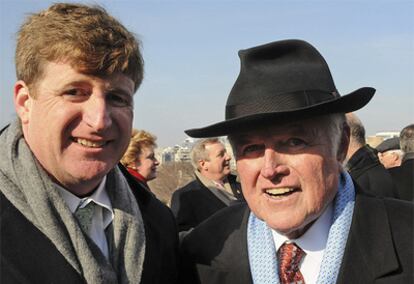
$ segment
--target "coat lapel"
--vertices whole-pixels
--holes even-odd
[[[370,283],[374,280],[399,268],[397,257],[393,245],[393,241],[390,229],[390,226],[384,203],[381,199],[370,198],[357,193],[353,219],[342,263],[341,270],[339,274],[337,283]]]
[[[233,261],[232,273],[237,276],[237,283],[244,284],[248,284],[253,283],[250,268],[248,256],[247,233],[247,227],[250,211],[246,205],[246,210],[244,210],[242,222],[240,228],[236,233],[237,238],[235,238],[236,243],[236,247],[240,248],[234,256]]]
[[[228,217],[228,224],[239,224],[230,230],[229,229],[230,234],[225,233],[227,239],[224,242],[219,255],[217,255],[207,267],[198,267],[198,271],[201,275],[202,283],[229,284],[249,284],[253,283],[250,270],[247,247],[247,223],[250,211],[246,205],[241,208],[237,209],[239,212]]]

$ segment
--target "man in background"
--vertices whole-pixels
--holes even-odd
[[[241,198],[240,185],[236,180],[236,176],[231,174],[230,163],[231,157],[227,152],[222,142],[217,138],[199,139],[191,150],[191,160],[195,173],[195,179],[183,187],[178,189],[173,193],[171,201],[171,208],[177,220],[179,231],[187,231],[195,227],[216,212],[230,205]]]
[[[388,169],[393,179],[395,185],[396,191],[396,197],[405,200],[413,202],[414,200],[413,196],[414,186],[414,124],[410,124],[401,130],[400,135],[400,147],[403,153],[402,163],[401,166]]]
[[[363,189],[370,193],[380,197],[394,197],[394,187],[391,176],[380,162],[376,150],[366,144],[365,135],[365,129],[359,118],[353,113],[349,113],[345,116],[350,129],[350,142],[346,158],[346,167],[354,181]]]
[[[135,190],[139,185],[132,177],[117,166],[128,145],[131,134],[133,114],[133,96],[143,79],[143,63],[138,42],[135,36],[102,8],[75,4],[57,3],[43,11],[30,15],[21,27],[17,37],[16,58],[17,81],[14,86],[14,103],[18,118],[2,130],[0,136],[0,260],[0,283],[174,283],[176,279],[176,256],[178,240],[173,217],[170,210],[145,190]]]
[[[375,148],[378,153],[378,157],[380,161],[386,169],[391,169],[389,168],[397,167],[401,165],[403,153],[400,149],[400,142],[398,137],[394,137],[385,140],[382,142]]]

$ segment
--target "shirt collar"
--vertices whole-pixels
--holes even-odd
[[[82,207],[89,203],[89,202],[93,201],[102,208],[107,210],[102,210],[103,214],[103,222],[105,227],[111,223],[113,219],[114,215],[111,202],[107,193],[105,189],[106,181],[106,175],[102,180],[98,187],[91,196],[80,198],[65,189],[61,185],[56,184],[57,189],[68,206],[71,212],[74,213],[78,206],[82,201]]]

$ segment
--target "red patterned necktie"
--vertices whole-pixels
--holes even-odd
[[[299,265],[305,253],[299,246],[292,242],[285,242],[279,249],[277,253],[278,260],[279,266],[279,277],[282,284],[293,284],[291,283],[300,284],[305,284],[304,279],[299,269]]]

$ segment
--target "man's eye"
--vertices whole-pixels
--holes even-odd
[[[107,99],[112,105],[120,107],[124,107],[131,106],[132,104],[132,98],[133,97],[120,94],[112,93],[114,94],[109,94],[107,95]]]
[[[249,158],[251,158],[259,156],[263,153],[265,148],[264,145],[260,144],[254,144],[243,147],[241,150],[241,156]]]
[[[221,152],[216,156],[222,158],[222,156],[223,158],[226,153],[227,152],[223,151]]]
[[[80,89],[69,89],[71,90],[66,90],[64,93],[64,95],[73,96],[82,96],[87,95],[86,92]]]
[[[298,147],[305,146],[308,144],[305,141],[299,138],[291,138],[287,140],[285,144],[290,147]]]

